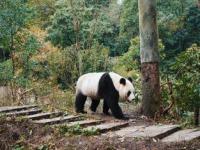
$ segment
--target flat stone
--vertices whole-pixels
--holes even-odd
[[[33,109],[24,110],[20,111],[12,112],[5,113],[6,116],[20,116],[31,115],[36,114],[42,112],[42,110],[37,108],[31,108]]]
[[[15,111],[26,110],[24,109],[34,108],[38,106],[36,105],[24,105],[22,106],[10,106],[0,107],[0,113],[3,113]]]
[[[81,116],[68,115],[70,116],[65,116],[57,117],[49,119],[36,120],[32,121],[33,123],[47,125],[47,124],[51,125],[54,124],[63,123],[68,121],[69,122],[74,120],[80,117]]]
[[[44,112],[46,113],[41,113],[27,116],[24,117],[27,119],[36,120],[50,118],[51,116],[55,116],[53,117],[63,115],[63,113],[61,112]]]
[[[170,135],[166,137],[161,140],[163,142],[175,142],[188,141],[198,138],[200,138],[200,130],[198,129],[184,129],[186,130],[181,130]]]
[[[116,136],[129,137],[134,137],[136,138],[147,137],[162,138],[180,129],[181,128],[177,125],[153,125],[151,126],[136,126],[132,127],[124,128],[120,130],[115,132],[114,134],[118,135]]]
[[[129,122],[113,122],[111,123],[106,123],[94,126],[90,126],[85,129],[89,129],[88,130],[94,129],[98,129],[101,133],[109,131],[111,131],[119,129],[123,127],[125,127],[129,125]]]
[[[78,125],[86,127],[84,126],[86,126],[99,124],[105,122],[104,120],[80,120],[82,121],[69,122],[71,123],[67,124],[67,126],[71,126]]]
[[[132,127],[127,127],[114,132],[113,134],[112,133],[112,137],[113,135],[114,134],[118,136],[123,136],[121,137],[125,136],[129,136],[128,135],[138,131],[146,126],[135,126],[137,127],[130,126]]]

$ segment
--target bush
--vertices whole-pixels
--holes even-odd
[[[10,80],[11,82],[12,77],[13,79],[12,69],[13,71],[12,66],[12,62],[10,59],[5,61],[1,63],[0,64],[0,85],[6,85]]]
[[[59,132],[62,134],[66,134],[66,133],[70,135],[84,135],[86,136],[97,135],[99,134],[99,130],[94,128],[90,129],[85,129],[83,128],[78,124],[71,126],[64,125],[59,127]]]
[[[85,50],[81,51],[82,63],[82,73],[95,72],[109,71],[111,68],[111,64],[109,54],[109,49],[102,46],[97,43],[95,43],[93,47],[90,49]]]
[[[194,44],[184,52],[180,53],[176,59],[175,63],[172,67],[173,71],[176,72],[173,79],[174,87],[175,91],[176,103],[180,111],[193,111],[195,106],[200,107],[200,62],[200,47],[199,47],[195,44]]]

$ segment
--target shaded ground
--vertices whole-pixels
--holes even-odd
[[[9,149],[16,149],[20,150],[27,149],[38,149],[43,150],[50,149],[60,149],[60,150],[64,149],[68,150],[73,149],[105,149],[110,150],[114,149],[147,150],[172,150],[181,149],[192,150],[196,150],[200,149],[200,141],[199,139],[188,142],[165,144],[158,141],[154,141],[150,139],[143,140],[139,139],[125,138],[115,137],[109,138],[102,135],[90,136],[60,134],[57,129],[53,128],[49,126],[43,127],[39,125],[31,124],[29,121],[20,119],[16,120],[12,118],[8,118],[6,121],[3,117],[0,120],[0,150]],[[144,123],[151,124],[151,121],[141,119],[136,124]]]

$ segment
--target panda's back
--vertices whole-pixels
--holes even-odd
[[[83,95],[91,97],[96,97],[98,93],[98,88],[99,82],[101,78],[105,72],[100,72],[98,73],[88,73],[83,75],[78,79],[77,83],[76,87],[77,85],[77,87],[76,91],[79,92],[81,92]]]

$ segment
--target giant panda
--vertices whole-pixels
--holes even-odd
[[[84,105],[87,98],[88,97],[92,98],[92,102],[90,108],[92,112],[95,112],[100,101],[100,99],[104,99],[103,104],[103,113],[107,115],[109,115],[109,109],[110,109],[114,117],[118,119],[128,119],[128,118],[124,116],[120,107],[118,103],[119,99],[120,98],[126,100],[130,102],[135,98],[135,91],[134,87],[132,83],[132,79],[130,78],[127,79],[114,72],[102,72],[96,73],[88,73],[81,76],[79,78],[76,84],[76,91],[75,108],[77,113],[86,113],[84,110]]]

